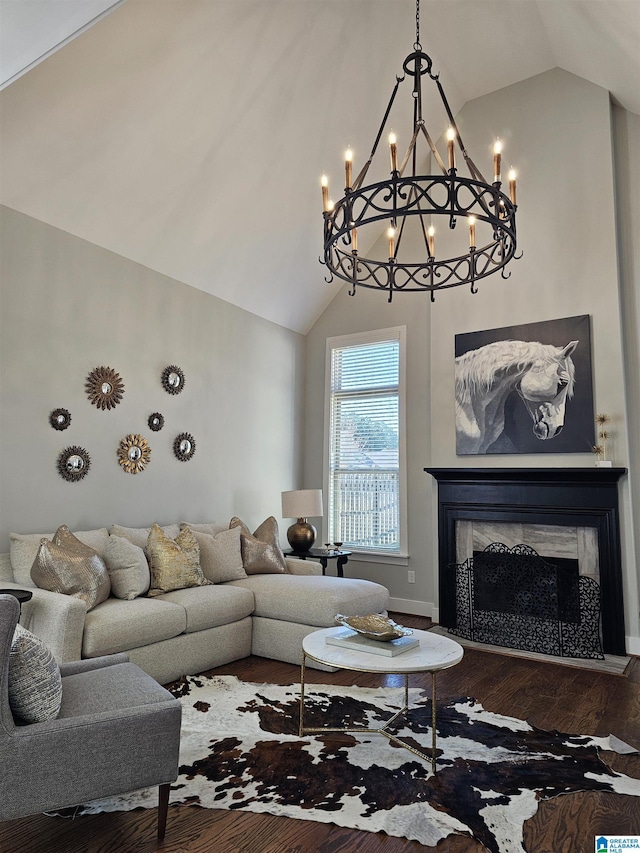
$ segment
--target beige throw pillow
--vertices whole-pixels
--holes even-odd
[[[186,526],[173,540],[155,523],[150,530],[147,542],[147,553],[150,571],[150,588],[147,596],[153,597],[169,591],[212,583],[204,577],[200,564],[200,555],[199,546],[194,533]]]
[[[241,548],[241,534],[240,527],[225,529],[214,536],[197,530],[193,531],[200,548],[200,563],[203,573],[207,579],[214,583],[222,583],[247,577],[243,564]]]
[[[279,544],[278,524],[274,516],[270,516],[252,534],[244,522],[235,516],[230,522],[230,528],[239,527],[241,531],[241,548],[244,568],[248,575],[266,573],[286,573],[286,564],[284,555]]]
[[[202,523],[182,522],[181,528],[186,525],[189,526],[194,533],[205,533],[214,536],[218,535],[221,532],[228,529],[228,526],[224,524],[214,523]]]
[[[42,641],[18,624],[15,629],[9,655],[8,684],[9,705],[13,714],[28,723],[42,722],[56,718],[60,710],[62,698],[62,681],[59,667],[52,653]]]
[[[62,525],[55,533],[52,541],[43,538],[31,569],[31,577],[36,586],[51,591],[79,598],[87,604],[87,612],[110,596],[110,581],[105,562],[95,550],[84,544],[72,534],[66,525]]]
[[[131,600],[146,593],[150,585],[150,571],[146,556],[142,548],[123,537],[115,535],[111,535],[104,551],[104,557],[111,583],[111,592],[115,597],[126,600]]]

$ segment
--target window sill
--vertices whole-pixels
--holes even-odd
[[[393,565],[405,566],[409,564],[409,554],[392,554],[381,552],[362,551],[350,549],[351,553],[349,559],[352,561],[377,563]]]

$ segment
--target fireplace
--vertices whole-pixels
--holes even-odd
[[[501,543],[493,543],[462,562],[448,566],[448,583],[454,581],[456,592],[455,624],[450,630],[460,637],[483,643],[555,656],[580,658],[603,659],[600,631],[600,586],[593,578],[579,574],[579,561],[554,559],[554,563],[548,562],[529,546],[521,544],[511,548]]]
[[[456,532],[460,523],[471,522],[520,526],[521,530],[553,528],[578,530],[582,539],[592,539],[601,594],[602,629],[602,644],[605,654],[626,655],[618,506],[618,481],[627,471],[623,468],[552,468],[511,469],[425,468],[438,481],[439,589],[440,625],[452,628],[456,625],[456,590],[449,567],[461,561]]]

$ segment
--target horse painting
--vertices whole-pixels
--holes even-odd
[[[574,395],[575,369],[571,356],[580,341],[574,340],[562,347],[532,341],[512,340],[500,340],[466,352],[455,359],[455,387],[456,447],[458,455],[491,453],[489,448],[503,432],[505,424],[505,404],[512,391],[517,391],[532,419],[534,435],[543,442],[559,435],[564,425],[566,401]]]

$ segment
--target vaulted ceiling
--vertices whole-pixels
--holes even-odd
[[[324,171],[341,187],[343,149],[350,143],[357,159],[367,157],[394,82],[415,39],[415,0],[121,0],[115,4],[109,0],[19,0],[27,15],[10,14],[15,0],[0,0],[3,54],[10,58],[2,77],[11,80],[1,93],[0,199],[2,203],[296,331],[306,332],[337,291],[338,284],[327,285],[320,263],[322,224],[319,176]],[[432,57],[454,112],[469,100],[557,66],[608,89],[620,105],[640,115],[640,0],[422,0],[420,32],[423,49]]]

